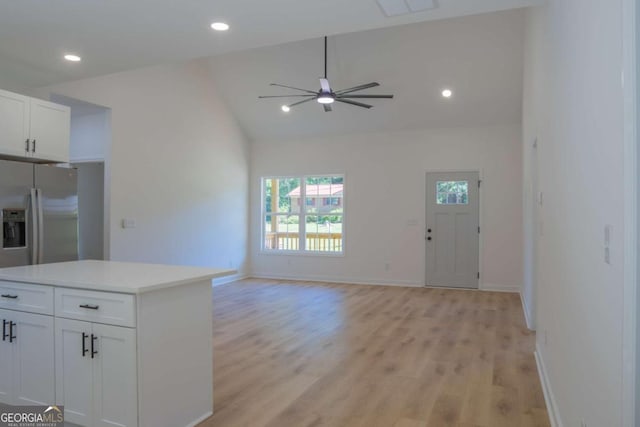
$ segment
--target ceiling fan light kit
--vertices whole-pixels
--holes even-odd
[[[320,79],[320,90],[316,91],[289,86],[275,83],[269,85],[295,90],[305,94],[299,94],[259,96],[260,99],[271,98],[291,98],[295,97],[304,99],[281,107],[284,112],[289,112],[292,107],[311,101],[315,100],[323,106],[325,112],[331,112],[332,108],[330,104],[337,102],[369,109],[374,106],[353,100],[354,99],[391,99],[394,95],[352,94],[355,92],[379,86],[379,83],[374,82],[336,91],[333,91],[327,78],[327,38],[325,35],[324,40],[324,77]]]

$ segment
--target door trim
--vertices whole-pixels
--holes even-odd
[[[477,290],[483,290],[502,291],[499,289],[488,289],[484,282],[483,268],[484,260],[483,250],[484,242],[484,233],[481,231],[484,229],[483,198],[482,184],[478,193],[478,218],[480,229],[478,244],[478,265],[479,273],[478,286]],[[440,169],[428,169],[424,170],[423,178],[422,197],[422,209],[423,207],[422,218],[426,220],[427,174],[432,173],[477,173],[481,183],[484,183],[484,169],[479,167],[477,168],[470,168],[452,169],[448,168]],[[427,284],[427,277],[426,273],[427,269],[426,260],[426,244],[423,244],[422,254],[423,264],[423,287],[431,288]],[[426,239],[426,221],[423,225],[423,239]],[[439,286],[438,289],[446,289]]]
[[[638,51],[640,40],[640,28],[637,21],[640,17],[640,11],[635,0],[622,0],[622,43],[624,110],[624,191],[626,195],[624,203],[624,232],[623,250],[624,258],[623,285],[622,366],[622,425],[626,427],[637,426],[640,421],[640,407],[636,400],[640,392],[640,340],[638,334],[640,330],[640,318],[637,313],[640,303],[640,291],[638,281],[640,257],[638,252],[640,199],[638,167],[639,157],[638,122],[637,115],[640,99]]]

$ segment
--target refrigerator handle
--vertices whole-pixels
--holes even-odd
[[[32,188],[30,197],[31,219],[31,264],[38,264],[38,244],[39,240],[38,233],[38,222],[37,193],[35,188]]]
[[[42,264],[44,257],[44,233],[43,210],[43,193],[41,188],[36,189],[38,212],[38,264]]]

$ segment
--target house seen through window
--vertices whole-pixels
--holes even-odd
[[[296,251],[314,253],[342,253],[343,249],[344,185],[344,177],[340,175],[329,176],[275,177],[262,177],[262,214],[263,222],[262,233],[263,251]]]

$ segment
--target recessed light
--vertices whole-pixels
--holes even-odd
[[[282,105],[282,107],[281,108],[283,112],[288,112],[290,111],[290,107],[287,105]]]
[[[211,24],[211,28],[217,31],[226,31],[230,29],[229,25],[223,22],[215,22]]]
[[[442,96],[445,98],[451,98],[453,94],[452,90],[448,89],[444,89],[442,92]]]
[[[75,62],[80,62],[82,58],[80,56],[73,54],[66,54],[65,56],[64,54],[64,59],[68,61]]]

